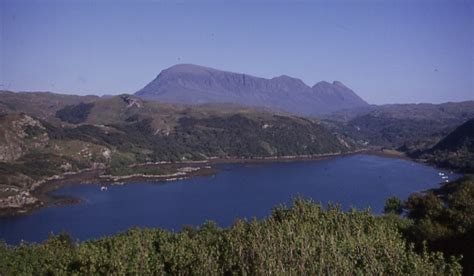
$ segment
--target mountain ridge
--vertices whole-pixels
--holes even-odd
[[[353,91],[339,81],[331,83],[325,81],[319,82],[311,87],[306,84],[300,79],[285,75],[280,76],[269,79],[250,75],[243,73],[236,73],[193,64],[179,64],[163,70],[157,75],[158,76],[143,88],[135,93],[139,97],[173,103],[196,104],[225,102],[241,104],[247,106],[260,106],[274,108],[301,115],[312,116],[330,113],[342,109],[369,105]]]

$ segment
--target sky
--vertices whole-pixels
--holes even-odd
[[[462,101],[474,99],[474,1],[437,0],[359,1],[297,1],[271,0],[171,1],[162,0],[148,1],[110,1],[106,0],[86,1],[76,0],[64,1],[0,0],[0,90],[23,91],[48,91],[70,94],[116,94],[136,92],[157,76],[161,70],[180,63],[190,63],[268,78],[284,74],[301,79],[310,86],[322,80],[331,81],[340,80],[371,104]]]

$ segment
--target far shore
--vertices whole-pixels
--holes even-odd
[[[102,187],[106,187],[110,185],[122,185],[127,183],[148,181],[153,182],[165,182],[174,181],[199,176],[210,176],[219,172],[214,166],[220,164],[255,164],[285,162],[312,161],[334,158],[359,154],[367,154],[390,158],[395,158],[416,161],[397,151],[381,149],[364,149],[351,152],[315,155],[290,156],[274,157],[246,158],[229,157],[231,158],[214,158],[198,161],[160,162],[136,164],[131,166],[156,166],[171,165],[175,166],[176,172],[184,168],[199,168],[180,173],[165,175],[139,175],[109,176],[104,174],[106,170],[102,168],[96,169],[89,169],[74,173],[65,174],[58,178],[46,181],[30,192],[38,200],[33,204],[29,204],[16,208],[0,208],[0,217],[10,217],[20,215],[27,215],[43,207],[54,205],[58,205],[77,204],[81,203],[81,199],[66,197],[52,195],[52,192],[60,188],[72,185],[96,185]]]

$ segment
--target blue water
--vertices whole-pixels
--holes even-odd
[[[0,219],[0,238],[11,244],[16,244],[23,240],[34,242],[39,242],[47,238],[49,233],[58,233],[65,231],[80,240],[93,239],[123,231],[135,226],[144,227],[160,227],[171,230],[179,230],[184,225],[199,225],[208,220],[216,221],[220,226],[230,226],[236,218],[260,218],[270,214],[272,207],[282,203],[291,204],[292,198],[299,195],[324,204],[331,202],[341,204],[343,208],[355,207],[361,209],[370,207],[374,213],[381,213],[386,198],[393,195],[405,198],[412,192],[424,190],[438,186],[441,180],[437,169],[410,161],[366,155],[355,155],[325,160],[253,165],[237,164],[218,165],[221,170],[216,176],[199,177],[173,182],[158,182],[132,183],[122,186],[112,186],[105,192],[101,192],[98,185],[75,185],[58,190],[54,194],[77,197],[83,199],[84,203],[75,205],[46,207],[30,215]],[[451,180],[457,176],[450,175]]]

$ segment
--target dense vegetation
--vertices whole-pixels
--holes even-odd
[[[44,274],[174,274],[178,275],[241,274],[260,274],[363,275],[372,274],[455,275],[460,274],[460,268],[455,260],[448,260],[438,253],[415,253],[413,248],[404,241],[393,225],[373,216],[368,212],[352,211],[344,214],[338,207],[330,206],[325,210],[320,206],[305,200],[295,200],[292,208],[279,207],[275,209],[269,218],[259,221],[238,221],[229,229],[218,228],[212,223],[208,223],[197,229],[186,228],[178,234],[158,229],[132,229],[125,233],[99,240],[76,243],[65,235],[53,237],[41,244],[24,244],[14,247],[0,244],[0,271],[8,275],[25,274],[39,275]]]
[[[181,118],[178,125],[173,133],[158,140],[155,152],[161,154],[165,153],[169,156],[180,155],[193,159],[199,159],[205,156],[217,156],[224,157],[228,156],[249,158],[256,157],[281,156],[345,152],[350,149],[339,142],[335,136],[329,133],[322,127],[312,122],[301,119],[297,121],[288,117],[274,116],[266,123],[240,115],[232,115],[224,117],[212,117],[199,119],[188,117]]]
[[[377,106],[373,106],[352,110],[341,111],[328,118],[340,122],[335,124],[335,128],[339,131],[346,134],[355,139],[368,142],[369,145],[386,147],[395,149],[401,147],[405,151],[411,151],[430,148],[458,126],[470,119],[474,117],[474,101],[465,101],[467,102],[436,104],[398,104]]]
[[[474,119],[471,119],[457,128],[433,147],[427,150],[412,153],[413,156],[427,159],[431,162],[441,167],[452,168],[467,173],[474,173]]]
[[[466,122],[458,127],[451,133],[437,144],[433,149],[435,151],[456,151],[462,148],[466,148],[467,150],[474,151],[474,119],[471,119]]]
[[[177,125],[172,133],[155,135],[155,131],[152,126],[152,119],[131,120],[127,123],[111,125],[116,131],[103,131],[100,127],[89,125],[82,125],[75,128],[63,128],[47,125],[48,135],[54,139],[74,139],[116,148],[122,151],[132,152],[138,160],[171,161],[177,161],[185,159],[200,160],[211,156],[224,157],[262,157],[330,153],[347,152],[351,147],[346,146],[320,126],[312,122],[303,119],[297,120],[281,116],[274,116],[266,126],[262,121],[252,119],[239,114],[229,116],[201,118],[184,117],[179,120]],[[149,154],[143,154],[143,149],[147,149]]]
[[[63,121],[75,124],[81,123],[85,121],[94,105],[93,103],[80,103],[76,105],[69,105],[61,109],[56,112],[56,117],[60,118]]]
[[[403,119],[379,117],[369,115],[361,116],[351,121],[350,125],[352,128],[351,134],[357,136],[364,140],[367,139],[370,143],[370,144],[396,148],[404,145],[416,143],[421,138],[432,138],[428,136],[441,136],[447,133],[445,129],[439,127],[437,122],[433,120],[421,120]]]
[[[455,182],[448,183],[439,188],[431,190],[425,193],[417,193],[413,194],[404,202],[395,198],[388,199],[386,203],[385,212],[398,215],[403,214],[405,218],[400,218],[401,221],[394,220],[407,240],[415,244],[417,250],[422,251],[426,247],[432,251],[441,251],[447,256],[463,256],[462,263],[465,275],[472,275],[474,272],[474,178],[471,176],[467,176]]]

